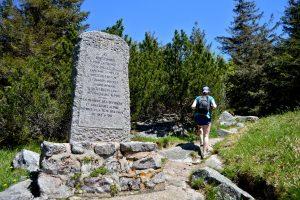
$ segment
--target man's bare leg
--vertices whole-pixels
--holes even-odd
[[[211,125],[211,124],[207,125],[204,125],[202,126],[204,138],[204,145],[203,143],[204,147],[204,153],[206,153],[209,147],[209,136]]]
[[[203,130],[202,126],[198,125],[197,126],[197,135],[201,136],[200,137],[200,148],[201,146],[202,145],[204,144],[203,137]]]

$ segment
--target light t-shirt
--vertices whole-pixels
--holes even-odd
[[[208,101],[210,102],[211,106],[211,107],[216,108],[217,106],[213,97],[212,96],[208,96]],[[202,96],[198,96],[198,98],[197,96],[192,105],[193,110],[195,107],[196,109],[197,102],[200,98]],[[206,116],[209,120],[211,118],[211,114],[209,111]]]

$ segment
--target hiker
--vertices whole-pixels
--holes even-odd
[[[204,155],[206,154],[208,150],[211,151],[212,149],[209,145],[209,135],[211,127],[211,122],[212,114],[211,110],[216,108],[217,106],[213,97],[208,95],[210,92],[209,87],[205,86],[203,89],[202,96],[197,96],[192,105],[192,109],[195,109],[194,120],[195,118],[196,126],[196,130],[197,134],[200,134],[200,148],[202,144],[203,146],[203,151]]]

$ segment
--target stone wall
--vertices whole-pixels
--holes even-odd
[[[53,143],[44,141],[41,146],[42,152],[40,162],[41,172],[38,178],[37,183],[42,197],[51,198],[66,198],[74,195],[85,196],[90,195],[99,197],[104,196],[117,195],[147,191],[162,190],[165,188],[165,177],[162,171],[162,157],[157,154],[157,146],[155,143],[137,142],[130,142],[118,143],[114,142],[102,143],[99,142],[95,143],[85,142],[87,143]]]

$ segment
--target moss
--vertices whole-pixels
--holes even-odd
[[[118,188],[116,184],[112,184],[110,187],[110,193],[112,197],[116,196],[119,192]]]
[[[75,180],[75,181],[80,179],[81,175],[81,173],[75,173],[72,177],[71,175],[71,180]]]
[[[193,152],[190,153],[191,158],[194,160],[197,158],[197,153],[193,151]]]
[[[92,162],[93,160],[93,158],[88,156],[87,156],[85,157],[84,157],[82,161],[84,164],[88,164]]]
[[[161,158],[161,164],[164,166],[168,160],[168,158]]]

